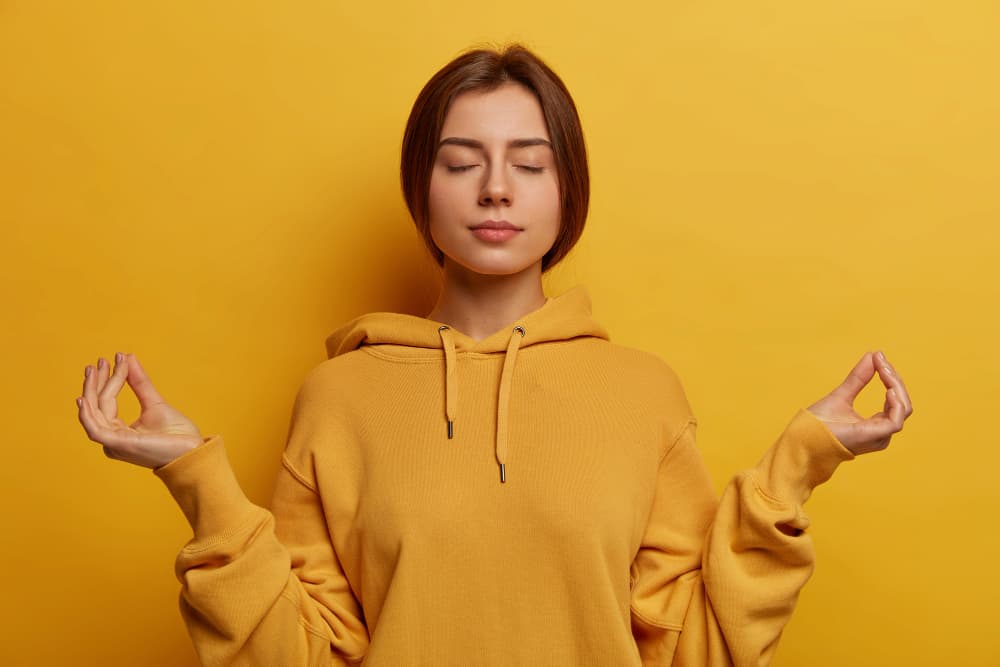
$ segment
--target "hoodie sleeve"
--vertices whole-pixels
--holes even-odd
[[[769,664],[783,629],[794,609],[799,592],[812,573],[815,555],[811,538],[805,531],[809,522],[801,507],[815,487],[830,478],[839,463],[855,457],[809,412],[801,409],[756,466],[735,476],[717,503],[708,472],[695,444],[695,423],[692,418],[660,461],[656,494],[644,538],[632,566],[632,627],[644,666],[700,667],[730,665],[745,666]]]
[[[304,478],[295,473],[285,456],[276,484],[271,512],[251,503],[241,490],[226,456],[221,436],[213,436],[198,448],[154,471],[168,487],[193,528],[194,536],[176,558],[176,573],[182,585],[180,608],[201,663],[207,665],[348,665],[361,663],[370,641],[359,602],[352,593],[328,534],[320,499]],[[292,439],[297,432],[293,419]]]

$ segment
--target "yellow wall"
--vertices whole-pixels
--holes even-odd
[[[993,422],[1000,371],[997,306],[1000,301],[1000,85],[1000,16],[994,2],[914,3],[910,1],[561,3],[396,2],[175,3],[0,3],[0,186],[4,457],[0,472],[4,530],[0,664],[195,664],[177,609],[172,558],[190,533],[166,491],[149,471],[106,460],[80,429],[74,413],[84,365],[120,350],[138,353],[163,393],[207,431],[225,433],[237,473],[254,501],[267,502],[297,383],[323,356],[323,339],[337,324],[368,310],[426,311],[434,298],[434,280],[397,193],[397,153],[408,108],[427,76],[459,51],[477,42],[522,39],[549,60],[576,94],[591,151],[594,192],[589,228],[572,258],[546,278],[551,293],[584,282],[614,340],[660,353],[681,374],[700,420],[702,449],[720,488],[733,472],[754,462],[795,411],[834,387],[866,348],[884,346],[911,389],[917,412],[890,450],[846,464],[809,502],[819,566],[781,643],[776,666],[998,665],[994,602],[1000,598],[996,528],[998,444]],[[878,395],[867,393],[864,412],[878,409]]]

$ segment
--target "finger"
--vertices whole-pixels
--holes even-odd
[[[117,397],[121,390],[125,382],[128,372],[128,366],[124,361],[124,356],[121,352],[115,354],[115,364],[114,369],[110,377],[103,387],[98,393],[98,407],[104,414],[108,420],[114,420],[117,416]]]
[[[87,403],[96,408],[97,404],[96,378],[97,372],[93,366],[87,365],[84,370],[83,392],[82,397]]]
[[[879,413],[855,425],[859,442],[863,443],[866,450],[883,449],[887,447],[893,434],[899,430],[894,423],[883,413]]]
[[[135,393],[143,410],[156,405],[165,402],[153,385],[148,376],[136,357],[129,353],[126,357],[128,365],[127,381]]]
[[[841,385],[834,390],[832,394],[846,401],[851,404],[861,391],[871,380],[875,373],[875,369],[872,353],[866,352],[848,375]]]
[[[905,419],[904,409],[894,389],[889,388],[886,392],[886,395],[882,411],[872,415],[867,419],[874,420],[886,419],[890,421],[897,427],[897,431],[902,430]]]
[[[131,442],[125,432],[120,432],[113,429],[104,417],[103,413],[86,400],[78,400],[79,412],[78,417],[86,433],[92,441],[112,447],[119,447],[126,446]]]
[[[90,407],[90,403],[85,397],[77,398],[78,410],[78,418],[86,433],[89,439],[96,442],[96,437],[100,430],[93,418]]]
[[[913,412],[912,402],[909,395],[903,380],[896,370],[889,364],[890,369],[897,380],[897,384],[894,388],[900,400],[904,404],[905,417],[909,417]],[[885,361],[888,365],[888,360]]]
[[[905,413],[905,408],[902,402],[899,398],[895,388],[887,390],[887,400],[890,404],[888,415],[889,420],[897,426],[897,432],[902,430],[906,418]]]
[[[910,416],[913,410],[910,398],[902,379],[891,364],[890,364],[882,351],[879,351],[875,356],[875,362],[881,381],[887,389],[893,389],[897,399],[903,407],[904,419]]]
[[[106,360],[102,357],[99,357],[97,361],[95,378],[96,382],[96,391],[99,396],[107,381],[108,367]]]

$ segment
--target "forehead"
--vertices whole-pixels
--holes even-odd
[[[489,91],[474,90],[460,94],[452,102],[443,125],[440,139],[447,137],[459,137],[475,139],[487,143],[493,141],[504,142],[514,139],[539,137],[550,139],[541,107],[535,95],[521,84],[508,83]]]

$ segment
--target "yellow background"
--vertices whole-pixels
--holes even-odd
[[[172,560],[190,532],[162,484],[149,471],[105,459],[76,422],[83,366],[118,350],[136,352],[164,395],[208,432],[224,432],[235,469],[252,500],[267,503],[297,384],[323,357],[323,338],[338,325],[367,310],[428,311],[436,280],[398,195],[398,148],[409,107],[426,78],[458,52],[476,43],[522,40],[561,73],[579,104],[592,159],[593,200],[588,229],[576,251],[545,280],[552,295],[583,282],[614,341],[659,353],[680,373],[700,421],[701,446],[720,490],[732,473],[755,462],[793,414],[834,387],[867,348],[883,347],[909,386],[916,413],[888,451],[849,462],[808,502],[819,565],[780,644],[776,666],[1000,665],[995,605],[1000,598],[996,429],[1000,264],[1000,16],[994,2],[897,0],[628,3],[507,1],[503,3],[184,2],[0,2],[0,183],[3,404],[2,665],[194,665],[195,659],[178,614]],[[874,387],[859,401],[866,415],[881,406]],[[131,421],[137,410],[130,393],[122,408]]]

